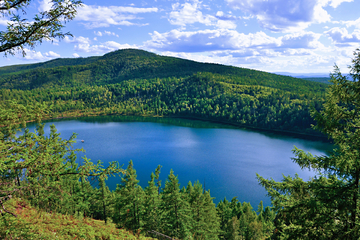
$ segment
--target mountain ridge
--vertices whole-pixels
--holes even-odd
[[[174,57],[162,56],[142,50],[134,49],[122,49],[99,56],[84,58],[62,58],[51,60],[46,62],[26,65],[15,65],[0,68],[0,88],[17,89],[28,90],[36,88],[45,88],[59,86],[100,85],[113,84],[132,79],[168,78],[170,77],[181,78],[188,77],[200,72],[206,72],[229,76],[257,79],[257,84],[267,86],[266,82],[275,79],[280,79],[280,81],[290,81],[295,82],[304,81],[299,79],[256,70],[212,63],[203,63]],[[306,82],[301,82],[301,84],[306,84]]]

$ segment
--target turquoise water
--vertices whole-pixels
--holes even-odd
[[[266,195],[266,191],[257,183],[256,172],[265,178],[282,179],[282,174],[293,176],[298,173],[305,181],[315,174],[306,170],[301,170],[291,159],[294,145],[301,149],[308,151],[316,155],[323,155],[332,148],[330,144],[319,141],[306,140],[293,137],[272,134],[233,128],[222,125],[204,122],[179,119],[116,117],[93,117],[91,118],[84,118],[53,121],[46,123],[46,131],[49,132],[49,125],[54,123],[63,138],[69,138],[74,131],[79,135],[73,148],[84,148],[87,153],[78,153],[79,157],[86,155],[95,162],[100,159],[105,163],[116,160],[126,168],[129,161],[132,160],[142,187],[146,187],[152,173],[159,164],[162,165],[161,174],[163,186],[171,168],[177,176],[182,186],[186,186],[189,181],[194,182],[198,180],[211,191],[211,195],[216,203],[225,198],[229,200],[236,196],[242,202],[250,202],[255,209],[262,199],[265,205],[270,205],[270,200]],[[120,181],[120,177],[112,177],[106,182],[112,191]]]

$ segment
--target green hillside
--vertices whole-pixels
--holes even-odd
[[[0,99],[4,105],[7,100],[15,100],[21,104],[28,104],[38,102],[46,104],[53,111],[49,112],[48,118],[57,117],[99,115],[108,115],[113,114],[182,117],[204,119],[245,127],[310,135],[320,135],[309,128],[314,122],[310,116],[310,107],[320,108],[325,95],[326,84],[253,70],[216,64],[202,63],[171,57],[160,56],[143,50],[128,49],[112,52],[100,57],[69,59],[56,59],[49,62],[0,68]]]
[[[308,82],[300,79],[253,70],[222,65],[217,64],[203,63],[171,57],[161,56],[141,50],[129,49],[108,53],[101,57],[78,58],[72,59],[57,59],[42,63],[26,65],[9,66],[0,68],[0,87],[2,88],[27,90],[41,87],[68,86],[78,86],[83,84],[100,85],[119,83],[125,80],[177,77],[177,78],[190,76],[198,72],[206,72],[235,77],[242,83],[250,85],[274,86],[274,81],[278,84],[288,84],[292,81],[291,85],[294,87],[310,84]]]
[[[122,240],[126,239],[133,240],[139,239],[146,240],[154,239],[140,234],[134,234],[131,232],[124,229],[117,229],[114,223],[106,223],[102,220],[97,220],[80,215],[82,214],[72,215],[61,214],[54,212],[47,212],[41,209],[33,207],[26,200],[16,199],[12,199],[11,201],[7,201],[5,205],[8,209],[17,215],[17,217],[8,214],[1,216],[0,229],[0,237],[3,239],[57,239],[61,240],[74,239],[87,239],[91,240],[104,239]]]

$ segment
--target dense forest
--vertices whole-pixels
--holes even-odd
[[[51,109],[47,118],[73,116],[106,115],[114,114],[183,117],[211,120],[239,126],[268,130],[320,136],[318,132],[312,130],[310,126],[315,123],[309,114],[312,108],[319,110],[325,96],[326,84],[267,73],[258,71],[215,64],[200,63],[176,58],[159,56],[145,51],[128,49],[116,51],[100,57],[94,57],[82,59],[59,59],[37,64],[14,66],[0,68],[0,99],[4,102],[8,100],[15,100],[20,104],[28,105],[38,102],[45,104]]]
[[[144,237],[187,239],[328,239],[339,236],[345,239],[358,239],[358,210],[360,170],[358,160],[358,138],[360,133],[358,111],[358,89],[360,53],[355,57],[352,77],[356,81],[349,81],[336,69],[331,79],[332,85],[266,73],[252,70],[212,64],[199,63],[175,58],[163,57],[143,51],[130,49],[113,52],[100,57],[81,59],[59,59],[43,63],[0,68],[0,163],[1,180],[0,189],[1,220],[0,236],[4,238],[41,238],[43,230],[30,227],[26,222],[29,217],[20,214],[23,209],[37,209],[41,214],[40,218],[61,214],[68,224],[57,230],[62,233],[71,225],[65,216],[72,216],[88,226],[92,225],[88,217],[104,221],[106,226],[114,226],[131,232],[116,232],[101,227],[100,234],[86,235],[86,226],[66,233],[67,238],[112,239],[117,234],[129,234],[133,237]],[[248,202],[241,203],[235,198],[221,201],[215,206],[209,191],[198,182],[180,188],[177,177],[172,170],[164,184],[159,179],[161,165],[149,177],[148,186],[143,189],[138,183],[136,171],[131,160],[125,170],[114,161],[105,168],[100,160],[96,164],[86,157],[78,164],[76,152],[82,150],[71,147],[76,135],[67,140],[61,139],[54,125],[49,136],[45,135],[42,120],[51,118],[96,115],[138,115],[205,119],[245,127],[301,134],[321,138],[320,130],[339,146],[330,157],[314,156],[294,148],[295,160],[302,168],[312,168],[320,175],[307,183],[297,177],[285,177],[281,183],[258,176],[259,181],[267,190],[274,206],[264,208],[261,201],[256,211]],[[105,183],[106,178],[119,174],[122,178],[115,191],[110,191]],[[38,121],[36,132],[18,132],[29,121]],[[313,130],[311,124],[317,125]]]

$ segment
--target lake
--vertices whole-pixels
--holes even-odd
[[[154,118],[119,116],[107,117],[102,116],[82,118],[55,120],[46,122],[45,132],[49,134],[49,125],[54,123],[63,138],[68,139],[74,131],[79,135],[73,148],[84,148],[87,153],[79,153],[78,157],[86,156],[96,162],[101,159],[106,167],[109,161],[118,161],[125,169],[129,161],[132,160],[142,187],[146,187],[151,174],[160,163],[162,167],[160,176],[164,185],[171,168],[178,177],[181,187],[186,186],[189,181],[193,182],[198,181],[206,186],[210,191],[215,203],[217,203],[225,197],[229,200],[236,196],[241,202],[250,202],[255,210],[262,199],[265,205],[271,205],[270,199],[266,195],[266,191],[258,184],[256,173],[266,178],[272,178],[278,181],[282,180],[282,174],[292,176],[296,173],[306,181],[315,174],[307,170],[301,170],[298,165],[292,162],[292,150],[294,146],[317,155],[325,155],[332,147],[329,143],[301,139],[299,138],[230,127],[226,125],[217,124],[193,120],[164,118]],[[120,181],[120,177],[111,177],[107,182],[110,189],[114,190]],[[31,130],[35,127],[28,126]]]

